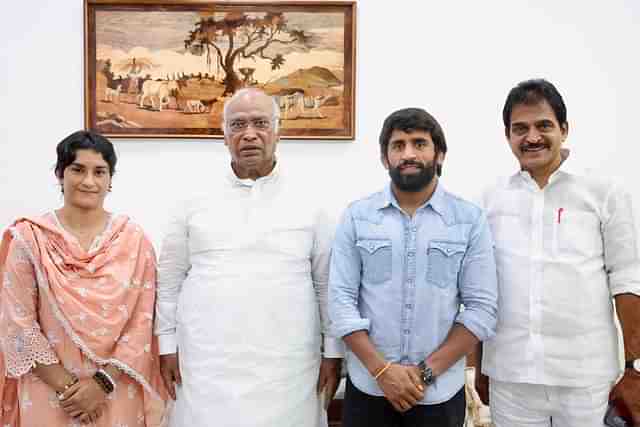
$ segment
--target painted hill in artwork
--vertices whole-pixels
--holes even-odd
[[[342,81],[337,78],[336,75],[326,68],[318,66],[315,66],[307,69],[299,69],[292,73],[273,82],[272,84],[283,87],[318,88],[325,88],[334,87],[342,85]]]

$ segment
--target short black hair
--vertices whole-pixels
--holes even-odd
[[[108,164],[110,176],[114,176],[117,157],[113,145],[107,138],[97,133],[90,131],[76,131],[65,138],[58,144],[56,149],[57,155],[57,161],[55,167],[55,174],[59,179],[63,179],[64,170],[76,160],[76,154],[78,150],[89,149],[101,154],[106,163]]]
[[[503,110],[503,119],[505,130],[508,136],[510,130],[512,109],[517,105],[535,105],[545,100],[551,107],[560,126],[563,127],[567,124],[567,115],[566,106],[561,95],[555,86],[551,83],[544,79],[531,79],[518,83],[518,85],[511,89],[507,97]]]
[[[387,159],[387,151],[390,138],[394,130],[399,130],[407,133],[418,130],[424,131],[430,134],[434,144],[436,153],[446,154],[447,150],[446,140],[442,128],[435,118],[423,109],[419,108],[406,108],[395,111],[385,119],[379,138],[380,149],[382,156]],[[442,172],[442,165],[437,165],[436,172],[439,177]]]

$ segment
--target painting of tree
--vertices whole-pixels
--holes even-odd
[[[237,58],[250,59],[256,57],[270,61],[272,70],[277,70],[285,63],[285,56],[279,52],[272,55],[267,54],[269,46],[276,44],[286,45],[298,44],[302,47],[310,48],[311,36],[300,30],[289,28],[284,13],[267,13],[262,17],[253,17],[241,12],[231,12],[216,21],[215,16],[200,20],[184,42],[186,47],[192,54],[205,56],[207,65],[211,66],[213,57],[225,74],[225,94],[234,93],[241,85],[241,81],[233,68]]]

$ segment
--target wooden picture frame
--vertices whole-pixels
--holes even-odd
[[[111,137],[136,138],[222,138],[220,126],[224,101],[235,91],[243,87],[258,87],[275,96],[281,111],[281,138],[342,140],[355,138],[355,49],[356,1],[216,1],[194,0],[85,0],[85,127]]]

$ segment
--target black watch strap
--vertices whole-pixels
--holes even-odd
[[[635,360],[630,360],[625,362],[625,369],[630,369],[635,371],[638,373],[640,373],[640,359],[633,359]]]

